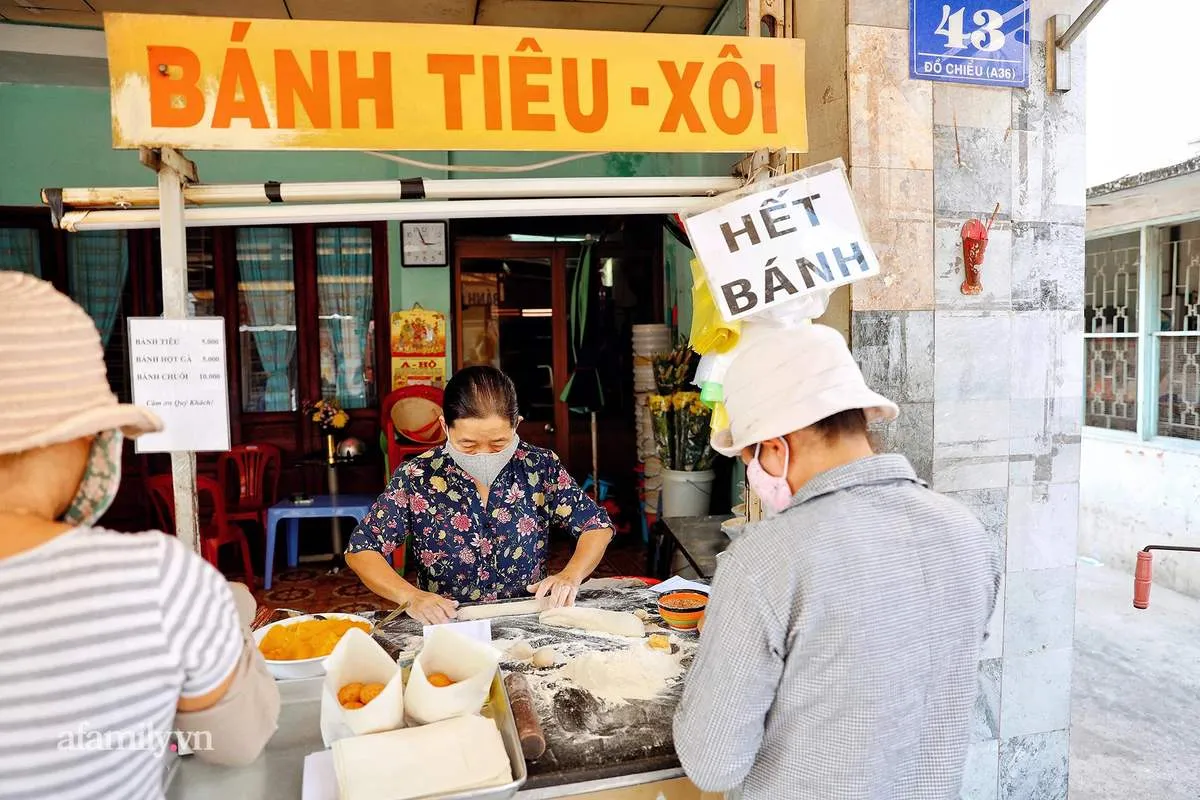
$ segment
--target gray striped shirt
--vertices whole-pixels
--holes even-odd
[[[958,796],[977,684],[977,663],[998,590],[1001,566],[997,544],[965,508],[923,487],[902,455],[872,456],[816,476],[797,493],[788,509],[775,518],[748,527],[719,562],[698,655],[690,671],[675,721],[675,744],[686,773],[702,789],[721,791],[741,785],[746,800],[951,800]]]
[[[28,551],[0,560],[0,797],[10,800],[69,800],[162,798],[165,761],[162,757],[179,698],[209,694],[233,671],[244,645],[232,596],[222,575],[175,539],[160,533],[122,534],[96,529],[76,529]]]

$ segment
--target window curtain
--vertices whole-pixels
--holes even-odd
[[[91,316],[100,334],[103,347],[107,347],[121,310],[121,303],[128,274],[128,242],[124,231],[74,233],[68,237],[68,284],[70,294]]]
[[[0,228],[0,270],[24,272],[41,278],[40,245],[38,232],[31,228]]]
[[[236,244],[240,278],[240,290],[245,298],[254,343],[267,378],[262,410],[268,412],[293,411],[290,371],[296,346],[295,289],[291,230],[284,228],[238,228]]]
[[[361,408],[370,405],[364,373],[364,361],[368,348],[368,325],[372,316],[373,288],[372,234],[370,230],[361,228],[320,229],[317,234],[317,264],[319,305],[322,324],[328,333],[335,361],[336,385],[336,398],[344,408]]]

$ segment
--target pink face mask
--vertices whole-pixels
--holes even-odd
[[[759,459],[761,445],[756,445],[755,456],[746,468],[747,481],[750,487],[760,499],[765,509],[772,514],[778,514],[787,508],[791,501],[793,494],[786,478],[790,454],[786,440],[784,440],[785,456],[783,475],[778,477],[767,473]]]

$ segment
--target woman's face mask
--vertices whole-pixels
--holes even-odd
[[[464,419],[456,421],[453,430],[446,428],[447,439],[446,446],[448,452],[457,465],[483,486],[490,488],[504,468],[510,462],[518,447],[519,439],[512,424],[498,417],[480,420]]]
[[[747,464],[746,471],[747,483],[760,499],[765,510],[772,516],[785,510],[790,503],[793,495],[787,480],[790,452],[787,441],[783,439],[784,447],[784,463],[782,476],[774,476],[767,472],[760,462],[761,444],[756,445],[753,459]]]
[[[61,519],[65,523],[81,527],[88,527],[96,524],[112,505],[120,484],[123,435],[120,431],[114,430],[98,434],[93,441],[83,478],[74,498]]]

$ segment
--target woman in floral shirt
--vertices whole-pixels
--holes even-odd
[[[580,490],[553,452],[522,443],[515,432],[519,419],[515,386],[503,372],[491,367],[469,367],[456,374],[447,384],[442,408],[447,444],[402,464],[367,516],[351,534],[346,562],[372,591],[405,607],[408,614],[426,625],[454,620],[458,602],[485,602],[533,594],[548,601],[548,607],[571,605],[579,586],[598,565],[614,532],[607,514]],[[551,527],[565,530],[578,540],[573,557],[559,574],[546,576],[545,566]],[[419,585],[409,584],[388,565],[385,557],[412,537]]]

